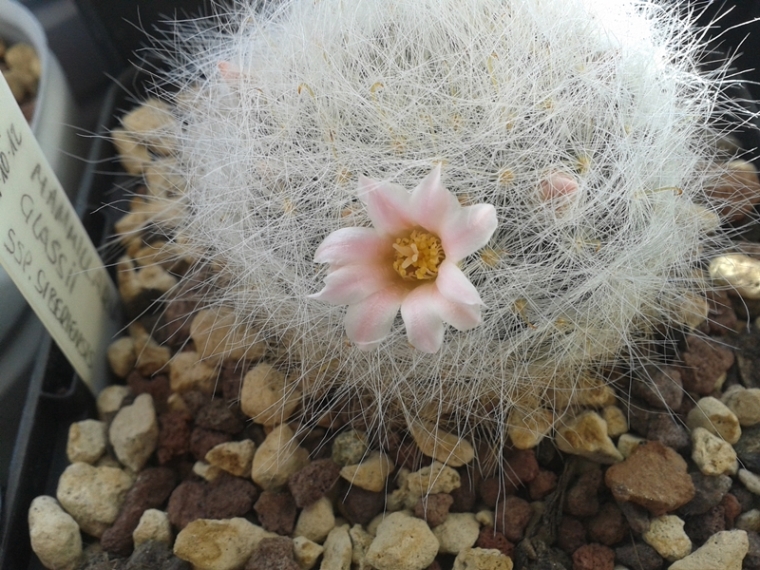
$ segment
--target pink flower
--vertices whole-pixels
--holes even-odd
[[[409,341],[416,349],[429,353],[437,352],[443,342],[444,322],[463,332],[480,325],[482,300],[474,286],[458,267],[458,262],[482,247],[489,241],[497,226],[496,210],[491,204],[480,204],[464,207],[441,184],[440,164],[410,193],[399,185],[376,181],[363,177],[359,179],[359,198],[365,205],[373,227],[350,227],[337,230],[329,235],[316,250],[315,263],[330,263],[323,290],[309,297],[336,305],[348,305],[345,321],[347,336],[361,349],[370,350],[389,335],[394,320],[400,308]]]

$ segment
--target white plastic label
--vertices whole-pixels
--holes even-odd
[[[0,261],[80,377],[95,393],[106,384],[106,350],[118,326],[119,301],[116,290],[96,250],[42,152],[14,99],[4,78],[0,83]]]

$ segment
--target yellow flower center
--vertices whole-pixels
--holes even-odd
[[[440,238],[430,233],[419,230],[413,230],[408,237],[397,238],[393,246],[396,253],[393,267],[400,276],[405,279],[414,279],[421,280],[432,279],[437,276],[439,265],[446,258],[442,247]]]

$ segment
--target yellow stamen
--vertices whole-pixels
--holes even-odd
[[[393,267],[400,276],[406,279],[415,279],[419,280],[432,279],[436,277],[440,263],[446,258],[440,240],[437,236],[421,230],[413,230],[408,237],[397,238],[393,246],[396,252]]]

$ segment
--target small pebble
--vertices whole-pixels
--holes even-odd
[[[254,482],[265,490],[277,490],[286,484],[289,477],[304,467],[308,462],[308,450],[298,446],[293,430],[286,424],[281,424],[273,429],[256,451],[253,459],[251,475]]]
[[[736,416],[741,426],[746,427],[754,426],[760,422],[760,388],[753,388],[747,389],[738,385],[732,387],[723,394],[721,400]]]
[[[329,533],[335,526],[335,517],[332,503],[328,498],[324,497],[314,503],[302,509],[298,517],[295,528],[293,532],[294,536],[302,536],[316,543],[321,543],[325,540]]]
[[[301,393],[289,385],[287,378],[283,373],[266,363],[259,363],[247,373],[244,377],[240,395],[240,404],[242,412],[252,419],[256,423],[268,426],[275,426],[285,422],[300,403]]]
[[[510,411],[508,426],[508,434],[513,446],[517,449],[531,449],[537,446],[550,432],[554,424],[554,416],[552,411],[540,408],[528,411],[517,407]]]
[[[120,378],[125,378],[132,370],[136,363],[137,357],[135,351],[135,345],[134,340],[128,336],[119,339],[110,344],[107,350],[107,357],[111,370]]]
[[[497,549],[469,548],[471,549],[465,549],[458,554],[454,562],[453,570],[513,570],[513,561]]]
[[[739,479],[744,485],[748,490],[756,495],[760,495],[760,476],[746,469],[739,469],[738,474]]]
[[[380,452],[372,452],[369,456],[360,463],[355,465],[347,465],[341,468],[340,472],[340,476],[350,483],[368,491],[379,492],[385,490],[387,479],[390,473],[394,470],[395,466],[387,455]]]
[[[332,529],[329,533],[323,545],[324,548],[323,559],[319,570],[350,570],[351,566],[353,550],[348,525],[342,525]]]
[[[657,551],[662,557],[671,562],[681,559],[691,553],[692,543],[684,530],[684,521],[680,518],[674,515],[663,515],[663,516],[652,518],[649,530],[642,534],[643,540]]]
[[[677,561],[670,566],[668,570],[741,570],[743,560],[749,549],[749,544],[747,533],[742,530],[720,532],[709,538],[704,545],[685,558]]]
[[[450,467],[438,462],[432,464],[408,475],[406,482],[410,493],[418,498],[428,494],[449,493],[461,486],[461,479],[459,473]]]
[[[225,442],[217,445],[207,452],[205,456],[206,461],[211,465],[223,470],[235,476],[242,477],[250,476],[255,448],[254,442],[249,439],[239,441]]]
[[[708,270],[711,278],[717,282],[728,286],[743,298],[748,299],[760,299],[760,261],[746,255],[738,253],[732,253],[716,257],[711,262]]]
[[[732,444],[736,443],[739,439],[741,435],[741,428],[737,416],[723,403],[719,400],[713,397],[704,397],[699,400],[696,406],[688,413],[686,421],[688,429],[693,430],[700,427]]]
[[[142,394],[136,397],[132,405],[121,408],[110,425],[109,432],[109,439],[120,462],[134,472],[140,471],[157,447],[159,430],[152,397],[148,394]]]
[[[190,562],[196,570],[240,570],[263,538],[276,536],[242,518],[234,518],[225,520],[215,520],[199,519],[190,523],[178,533],[174,546],[174,554],[181,559]]]
[[[249,331],[236,324],[236,317],[233,311],[226,309],[204,309],[195,315],[190,326],[190,334],[196,348],[200,354],[200,360],[216,362],[223,360],[236,361],[243,359],[248,360],[255,360],[264,356],[267,349],[266,343],[257,339],[254,331]]]
[[[163,543],[171,548],[173,541],[173,535],[170,521],[167,512],[156,509],[146,509],[140,517],[138,524],[134,530],[132,536],[135,547],[150,541],[155,541]]]
[[[302,536],[296,536],[293,540],[293,545],[294,555],[297,562],[302,570],[310,570],[315,566],[317,561],[325,550],[322,546]]]
[[[430,422],[415,421],[410,423],[409,430],[414,440],[423,454],[451,467],[459,467],[471,462],[474,457],[474,449],[468,441],[454,434],[442,430]]]
[[[567,421],[557,429],[556,445],[563,452],[581,456],[603,464],[612,464],[623,460],[622,456],[608,435],[607,425],[603,418],[595,411],[586,411]]]
[[[99,419],[104,422],[110,422],[113,418],[120,408],[125,399],[131,394],[130,388],[123,385],[110,385],[103,389],[97,396],[96,403]]]
[[[691,435],[693,447],[691,457],[702,473],[708,475],[734,474],[738,471],[737,453],[731,445],[703,428],[698,427],[693,430]]]
[[[756,509],[752,509],[739,515],[735,524],[737,529],[746,530],[744,531],[760,532],[760,510]]]
[[[70,463],[83,462],[93,464],[105,453],[107,442],[106,423],[95,420],[84,420],[72,423],[69,429],[66,451],[67,457]]]
[[[439,543],[439,553],[453,554],[456,555],[464,549],[473,547],[478,539],[480,532],[480,526],[473,513],[451,513],[444,522],[434,528],[433,533]]]
[[[363,433],[355,430],[348,430],[337,435],[333,442],[331,453],[333,461],[342,467],[348,465],[354,465],[360,463],[365,456],[368,448],[366,437]]]
[[[82,462],[69,465],[59,479],[56,495],[60,504],[77,522],[83,531],[95,537],[100,537],[115,521],[125,497],[133,482],[133,477],[120,469],[109,467],[95,467]]]
[[[377,570],[422,570],[428,567],[434,560],[439,548],[438,540],[425,522],[401,512],[388,514],[377,528],[376,534],[366,554],[366,561]]]
[[[200,358],[198,353],[191,351],[184,351],[175,354],[169,362],[169,374],[172,392],[183,393],[197,390],[210,396],[213,392],[217,376],[216,368]]]
[[[46,568],[58,570],[75,570],[78,566],[83,554],[81,537],[78,523],[68,513],[63,510],[55,498],[47,496],[41,496],[34,499],[29,507],[28,522],[32,549]]]

